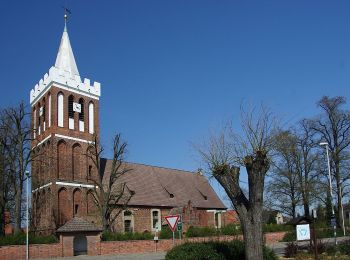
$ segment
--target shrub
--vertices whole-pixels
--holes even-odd
[[[196,227],[190,226],[187,231],[186,233],[186,237],[201,237],[214,236],[219,234],[219,230],[218,232],[214,227]]]
[[[161,239],[172,239],[173,235],[171,230],[170,230],[169,226],[162,226],[162,228],[160,232],[158,233],[158,237]],[[177,231],[175,231],[175,238],[179,238],[179,232]]]
[[[295,230],[291,231],[290,231],[285,234],[282,240],[284,242],[291,242],[296,240],[296,234]]]
[[[287,231],[291,231],[293,228],[294,227],[290,225],[280,224],[267,224],[263,225],[263,232],[272,232]]]
[[[24,233],[19,233],[17,234],[8,236],[0,237],[0,246],[9,245],[22,245],[26,244],[26,234]],[[47,236],[36,236],[33,234],[29,234],[29,244],[47,244],[54,243],[58,242],[58,239],[54,236],[53,235]]]
[[[344,244],[339,245],[339,251],[343,254],[350,255],[350,246],[349,242]]]
[[[292,242],[290,243],[288,243],[286,248],[284,250],[284,256],[288,258],[295,257],[298,251],[298,246]]]
[[[206,243],[186,243],[175,247],[169,251],[167,253],[165,259],[168,260],[204,260],[208,259],[213,260],[217,260],[222,259],[219,254],[215,251],[213,247]]]
[[[230,224],[229,224],[221,228],[220,231],[221,234],[226,235],[236,236],[237,235],[242,234],[242,231],[239,225],[237,225],[232,223]]]
[[[199,259],[233,259],[237,260],[241,259],[245,259],[244,242],[239,240],[234,240],[230,242],[216,242],[190,243],[186,243],[175,247],[166,254],[166,260]],[[274,252],[271,249],[264,247],[263,256],[263,260],[276,260],[278,259]]]

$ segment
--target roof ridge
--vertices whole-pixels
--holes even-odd
[[[173,170],[180,171],[193,174],[197,174],[196,173],[195,171],[191,171],[182,169],[179,169],[167,167],[160,166],[147,164],[145,163],[140,163],[134,162],[124,161],[125,163],[134,164],[146,166],[159,168],[164,169]],[[103,158],[109,160],[113,161],[112,160],[112,159]]]

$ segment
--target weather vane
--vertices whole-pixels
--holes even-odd
[[[67,8],[64,6],[61,7],[64,9],[64,13],[65,27],[66,29],[67,18],[68,20],[68,14],[71,14],[71,11]]]

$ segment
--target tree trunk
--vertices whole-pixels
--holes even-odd
[[[245,256],[246,260],[261,260],[263,255],[263,243],[262,222],[258,220],[257,220],[255,216],[251,216],[249,221],[248,219],[243,227],[244,231],[245,252]]]
[[[21,210],[22,202],[22,186],[21,184],[17,191],[15,197],[15,206],[14,223],[14,233],[19,233],[21,230],[21,220],[22,208]]]

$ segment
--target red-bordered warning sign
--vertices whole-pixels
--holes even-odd
[[[166,216],[165,219],[170,228],[172,232],[174,232],[180,217],[179,215],[169,215],[171,216]]]

